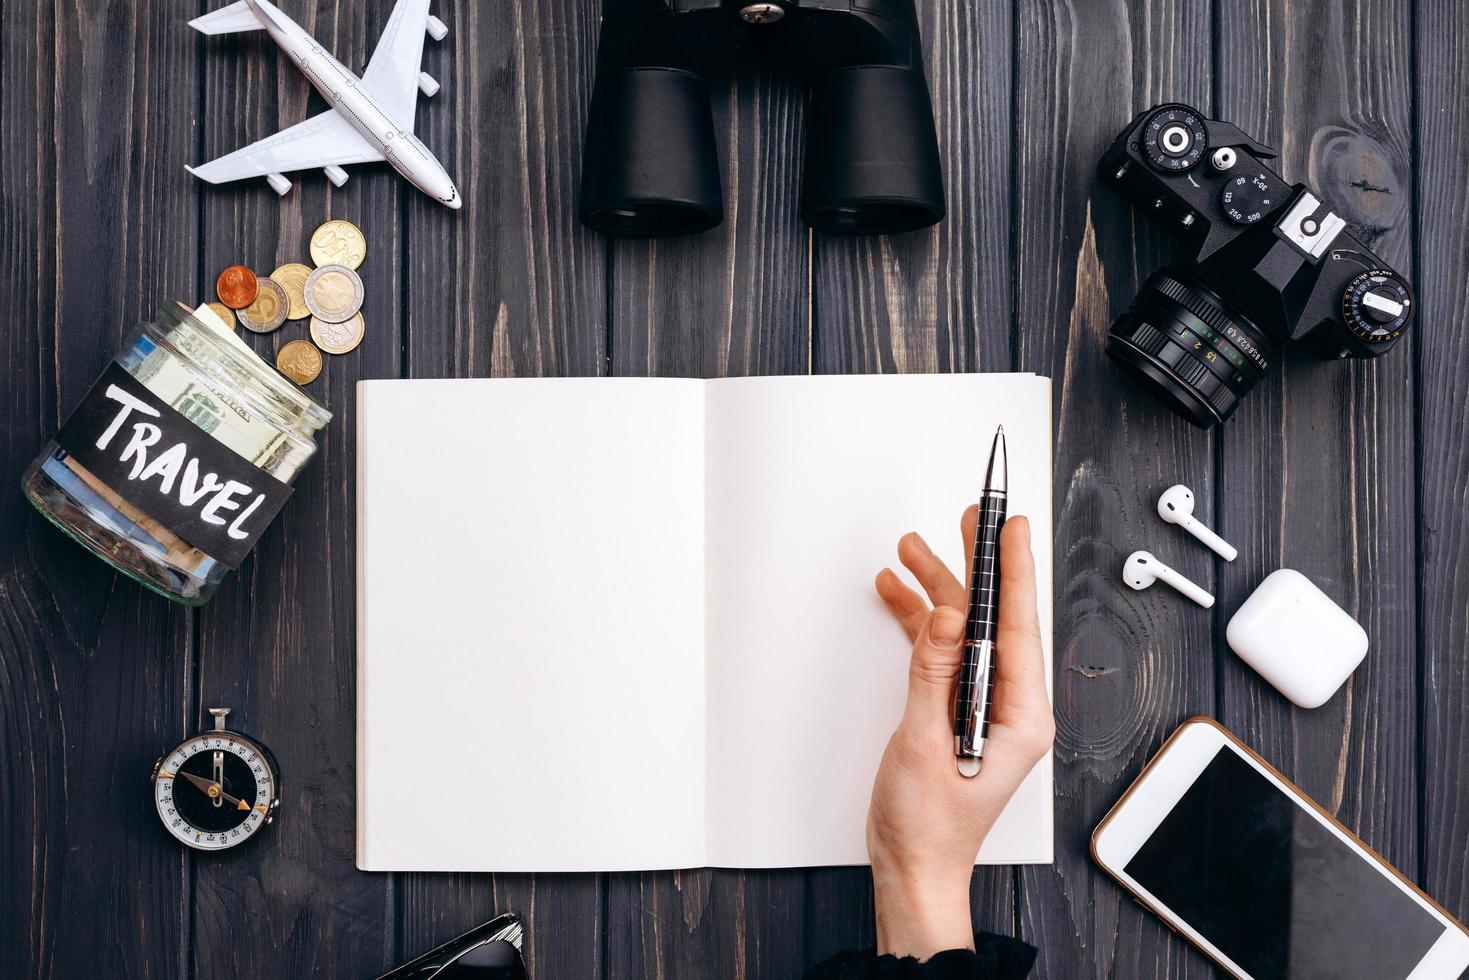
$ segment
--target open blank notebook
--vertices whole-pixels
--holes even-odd
[[[363,870],[553,872],[866,864],[865,815],[874,772],[903,707],[910,646],[872,588],[877,570],[892,565],[899,536],[918,529],[953,569],[965,568],[958,517],[978,496],[993,432],[1003,422],[1009,446],[1010,513],[1030,516],[1048,666],[1051,658],[1050,382],[1029,374],[748,378],[724,380],[616,379],[366,381],[358,385],[358,657],[357,864]],[[1047,756],[1015,795],[978,855],[978,863],[1046,863],[1052,861],[1052,767]]]

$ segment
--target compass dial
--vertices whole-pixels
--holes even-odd
[[[278,777],[266,751],[234,731],[215,730],[192,737],[172,750],[158,763],[153,777],[155,802],[158,813],[168,831],[185,845],[204,850],[220,850],[243,843],[271,821],[278,798]]]

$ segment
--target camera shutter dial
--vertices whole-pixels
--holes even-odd
[[[1164,172],[1181,172],[1189,170],[1201,160],[1207,148],[1207,136],[1202,120],[1192,111],[1182,107],[1174,106],[1158,110],[1147,120],[1140,137],[1140,146],[1146,160],[1154,169]]]
[[[1279,198],[1272,181],[1263,173],[1250,176],[1237,176],[1226,181],[1220,192],[1220,206],[1230,221],[1242,225],[1250,225],[1259,221],[1272,210]]]
[[[1396,339],[1401,333],[1408,321],[1411,312],[1412,298],[1406,283],[1389,270],[1375,269],[1359,274],[1349,284],[1343,295],[1343,315],[1348,328],[1359,337],[1372,343],[1383,343]]]

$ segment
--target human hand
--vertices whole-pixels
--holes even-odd
[[[877,590],[914,643],[905,712],[884,753],[874,785],[867,823],[867,838],[874,883],[878,952],[925,959],[942,950],[973,947],[969,884],[976,854],[993,824],[1026,775],[1051,747],[1055,728],[1047,690],[1036,604],[1035,573],[1028,520],[1020,515],[1007,520],[1000,536],[1001,586],[995,657],[996,681],[981,772],[971,779],[958,773],[954,753],[952,706],[962,658],[968,596],[967,586],[948,569],[915,531],[899,540],[899,559],[920,582],[928,599],[903,584],[893,570],[884,568],[875,581]],[[978,508],[971,505],[961,519],[966,556],[972,554]]]

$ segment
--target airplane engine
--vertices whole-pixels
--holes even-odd
[[[420,71],[418,81],[418,87],[425,96],[432,97],[440,90],[441,86],[436,80],[425,72]]]
[[[436,41],[441,41],[448,35],[448,27],[441,19],[433,15],[429,15],[426,25],[426,30],[429,36]]]
[[[335,165],[330,165],[323,168],[323,171],[328,179],[334,186],[339,187],[343,186],[348,180],[348,173],[340,167]]]
[[[274,191],[279,195],[284,196],[292,189],[292,182],[283,175],[279,173],[271,173],[266,175],[266,180]]]

